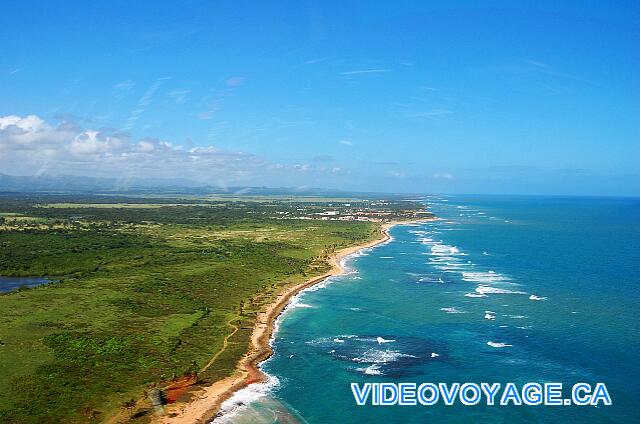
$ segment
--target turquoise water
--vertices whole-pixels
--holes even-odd
[[[266,385],[252,385],[225,404],[223,421],[239,422],[380,423],[423,423],[432,420],[442,423],[639,422],[640,374],[640,314],[638,310],[640,283],[640,199],[438,196],[424,199],[441,220],[422,224],[397,226],[390,231],[394,240],[346,260],[349,272],[301,294],[281,317],[273,344],[275,355],[262,365],[265,372],[272,376]],[[458,402],[453,406],[356,406],[350,387],[350,382],[516,382],[561,382],[567,387],[580,382],[605,382],[612,399],[612,406],[463,406]]]

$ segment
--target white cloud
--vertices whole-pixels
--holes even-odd
[[[157,177],[173,178],[180,177],[197,179],[208,178],[214,175],[232,180],[236,177],[250,174],[251,170],[258,169],[265,166],[265,162],[253,155],[216,149],[212,146],[195,147],[188,150],[165,141],[146,139],[134,142],[125,134],[110,133],[77,127],[64,122],[58,125],[52,125],[33,115],[25,117],[13,116],[0,117],[0,172],[24,175],[32,174],[37,170],[55,174],[69,174],[98,176]]]
[[[424,118],[444,116],[454,113],[450,110],[446,109],[432,109],[430,110],[422,111],[405,114],[407,118]]]
[[[91,130],[87,130],[75,136],[68,147],[69,152],[77,156],[101,154],[109,153],[112,154],[125,145],[125,141],[117,137],[115,137],[104,135],[97,131]]]
[[[226,84],[229,86],[234,87],[239,86],[244,84],[245,80],[245,78],[240,76],[235,76],[230,78],[229,77],[226,81]]]
[[[135,86],[135,82],[129,80],[125,80],[127,81],[122,81],[115,84],[113,88],[112,95],[115,99],[120,100],[124,99],[131,91]]]
[[[305,172],[310,170],[311,168],[312,167],[308,164],[297,164],[293,166],[295,167],[294,168],[298,170],[303,171]]]
[[[154,145],[151,141],[142,140],[141,141],[137,143],[136,148],[137,151],[146,153],[151,152],[155,149]]]
[[[135,109],[131,113],[124,128],[125,130],[129,130],[133,128],[142,115],[150,105],[155,94],[160,87],[165,81],[169,79],[168,77],[163,77],[157,79],[145,92],[143,96],[140,99]]]
[[[323,57],[321,58],[317,58],[308,60],[303,62],[304,65],[308,65],[320,63],[325,61],[329,58],[327,57]]]
[[[187,89],[176,89],[171,91],[167,94],[169,98],[173,99],[176,103],[184,103],[186,100],[187,95],[191,92]]]
[[[533,60],[529,59],[524,59],[523,61],[527,64],[538,68],[547,70],[551,69],[551,66],[547,64],[540,61]]]
[[[212,119],[215,113],[218,109],[218,106],[214,104],[215,105],[212,105],[210,109],[201,112],[197,114],[198,119],[203,120],[208,120]]]
[[[116,84],[115,83],[114,89],[117,90],[124,90],[124,91],[132,89],[135,85],[134,81],[129,80],[125,80],[127,81],[122,81]]]
[[[303,164],[291,165],[269,162],[253,154],[219,149],[214,146],[184,146],[162,140],[145,138],[140,140],[132,140],[127,134],[84,128],[68,122],[53,124],[33,115],[23,117],[12,115],[0,117],[0,173],[17,175],[50,174],[84,175],[101,177],[132,178],[185,178],[200,182],[230,185],[257,182],[272,181],[276,184],[291,183],[292,172],[312,178],[316,174],[337,172],[331,169]]]
[[[446,180],[452,180],[454,179],[454,175],[450,173],[445,172],[443,173],[436,173],[431,176],[435,179]]]
[[[4,129],[13,126],[18,127],[16,128],[25,130],[29,129],[36,129],[43,126],[44,122],[38,117],[34,115],[30,115],[24,118],[14,115],[9,115],[11,116],[0,117],[0,129]]]
[[[2,135],[0,139],[0,154],[9,147],[13,150],[29,150],[35,147],[40,148],[56,144],[73,133],[62,127],[58,131],[52,132],[52,127],[35,115],[29,115],[25,117],[10,115],[11,116],[0,117],[0,134]]]
[[[388,69],[367,69],[365,70],[356,70],[341,72],[340,74],[345,76],[363,74],[385,73],[387,73],[391,71]]]
[[[344,140],[339,140],[339,142],[338,143],[349,146],[353,146],[353,142],[349,140],[343,139]]]

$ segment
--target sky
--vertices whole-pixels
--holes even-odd
[[[640,3],[635,1],[417,1],[413,2],[291,1],[266,2],[222,1],[67,1],[53,2],[4,0],[0,9],[0,173],[12,175],[81,175],[119,178],[179,179],[218,186],[318,187],[351,191],[600,195],[640,195]]]

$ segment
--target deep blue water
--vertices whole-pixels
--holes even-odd
[[[247,404],[226,417],[231,422],[270,422],[347,423],[413,423],[436,422],[523,423],[640,422],[640,315],[638,305],[640,286],[640,199],[603,198],[431,196],[424,200],[440,220],[418,225],[393,227],[393,240],[346,261],[352,272],[302,293],[280,319],[274,345],[275,355],[262,366],[273,377],[268,385],[250,387],[234,398]],[[356,406],[348,383],[379,382],[541,382],[562,382],[567,388],[577,382],[606,383],[613,406],[473,406]],[[377,337],[393,342],[378,343]]]
[[[6,277],[0,276],[0,293],[4,292],[8,292],[17,289],[21,287],[33,287],[51,282],[48,278],[42,277]]]

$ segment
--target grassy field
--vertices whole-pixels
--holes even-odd
[[[148,388],[189,373],[198,372],[221,348],[223,339],[235,325],[240,328],[229,340],[229,345],[210,367],[197,375],[201,382],[213,381],[231,373],[239,357],[245,353],[256,313],[285,286],[327,271],[326,255],[333,250],[377,237],[380,226],[372,223],[311,220],[275,220],[254,202],[217,207],[164,205],[132,208],[129,201],[112,202],[107,208],[65,199],[63,208],[41,208],[52,199],[0,197],[0,276],[48,276],[54,283],[0,295],[0,423],[101,422],[141,397]],[[145,421],[144,410],[139,419]]]

